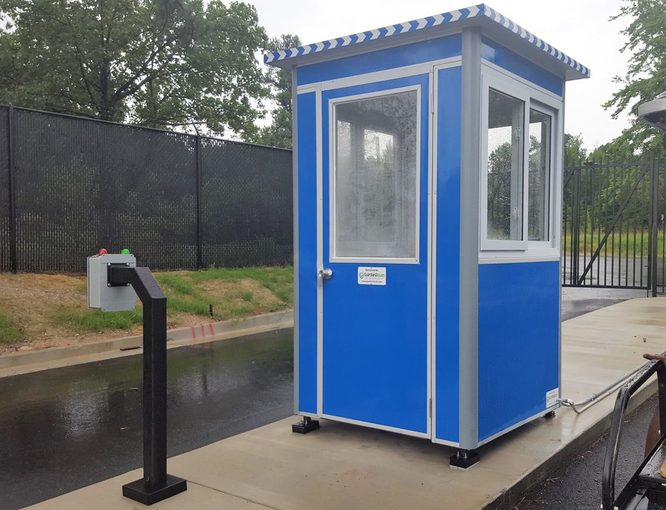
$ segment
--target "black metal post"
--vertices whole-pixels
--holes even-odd
[[[122,265],[112,266],[108,269],[108,282],[112,285],[132,285],[143,305],[143,441],[144,477],[123,486],[123,495],[147,506],[187,490],[187,481],[167,474],[167,447],[166,351],[167,299],[153,276],[149,268],[143,267],[132,268]]]
[[[649,277],[650,289],[652,297],[657,297],[658,274],[657,272],[658,262],[657,258],[658,252],[658,189],[659,179],[656,160],[653,155],[650,162],[650,188],[651,192],[650,205],[650,240],[649,244],[650,256],[649,261],[651,268],[649,272]]]
[[[197,268],[203,268],[202,251],[201,220],[201,161],[201,137],[196,134],[196,149],[195,153],[196,157],[195,169],[196,177],[196,235],[197,257]]]
[[[571,275],[571,285],[578,285],[579,269],[579,261],[580,209],[580,180],[581,168],[575,168],[574,171],[573,209],[572,218],[572,238],[571,242],[572,252]]]
[[[10,268],[13,273],[17,273],[17,228],[15,198],[15,184],[14,153],[15,135],[14,130],[15,126],[14,117],[14,110],[13,106],[9,106],[7,116],[7,137],[8,143],[7,147],[8,161],[8,204],[9,214]]]

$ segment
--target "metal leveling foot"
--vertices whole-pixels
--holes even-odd
[[[302,420],[296,423],[292,424],[292,432],[296,433],[305,434],[315,430],[319,429],[319,420],[313,420],[309,417],[303,417]]]
[[[450,466],[461,469],[467,469],[478,462],[479,462],[480,458],[479,453],[473,450],[458,449],[455,454],[450,457]]]

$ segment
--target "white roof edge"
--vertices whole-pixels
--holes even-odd
[[[484,3],[472,6],[407,22],[392,25],[302,46],[271,51],[264,54],[264,60],[266,64],[282,67],[295,64],[305,56],[357,45],[409,33],[417,32],[459,23],[476,18],[483,18],[492,22],[507,33],[512,33],[514,37],[521,39],[538,50],[552,61],[559,62],[566,70],[564,74],[566,79],[586,78],[590,76],[590,69],[552,46],[504,16]]]

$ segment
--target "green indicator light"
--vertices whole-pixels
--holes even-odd
[[[130,250],[126,248],[125,248],[121,250],[121,254],[124,255],[130,255]]]

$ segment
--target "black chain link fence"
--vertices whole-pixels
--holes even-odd
[[[9,171],[8,130],[8,110],[5,108],[0,108],[0,271],[8,271],[12,269],[11,253],[12,251],[12,237],[10,215],[10,192]]]
[[[87,256],[104,247],[111,251],[129,248],[141,264],[156,269],[187,269],[216,266],[278,265],[292,263],[292,190],[291,151],[192,135],[127,126],[88,119],[16,108],[0,107],[0,271],[39,272],[84,272]]]

